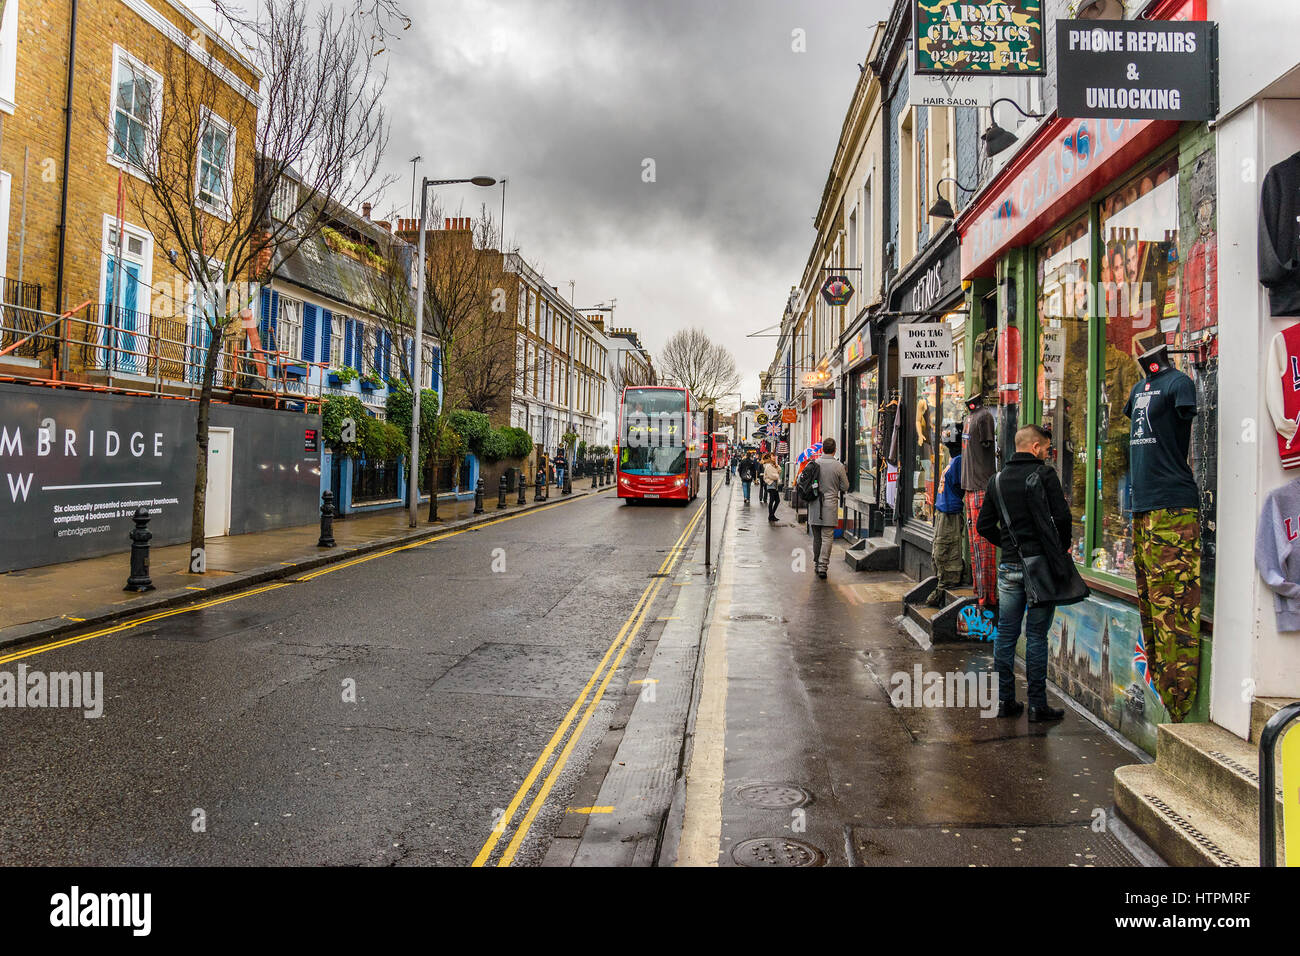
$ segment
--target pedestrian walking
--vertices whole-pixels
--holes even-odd
[[[749,506],[751,495],[751,486],[755,477],[756,469],[754,460],[750,457],[746,457],[739,462],[738,469],[738,476],[741,480],[744,504]]]
[[[781,487],[781,472],[773,455],[769,454],[764,458],[763,467],[763,475],[765,491],[767,498],[769,523],[776,523],[775,513],[779,503]]]
[[[808,504],[807,520],[813,544],[814,565],[818,578],[827,579],[834,532],[837,525],[839,508],[843,495],[848,491],[849,485],[845,468],[835,457],[836,441],[830,437],[823,439],[821,457],[806,464],[799,478],[799,494]]]
[[[557,450],[554,460],[554,466],[557,485],[563,485],[565,473],[567,469],[567,459],[563,447]]]
[[[944,427],[945,447],[952,457],[949,465],[942,475],[940,489],[935,501],[935,530],[932,548],[932,558],[938,581],[926,602],[927,606],[939,607],[945,592],[960,586],[964,570],[962,528],[964,504],[961,480],[962,452],[959,428],[954,423]]]
[[[1014,656],[1024,618],[1026,643],[1025,658],[1030,722],[1054,721],[1064,717],[1064,709],[1048,707],[1046,692],[1048,649],[1047,635],[1054,615],[1054,603],[1028,604],[1025,562],[1055,551],[1074,567],[1067,548],[1071,538],[1071,516],[1056,470],[1044,464],[1051,446],[1051,435],[1036,424],[1021,426],[1015,436],[1015,453],[990,481],[977,521],[977,533],[1003,552],[998,568],[998,628],[994,656],[999,682],[999,717],[1017,717],[1025,708],[1015,697]]]

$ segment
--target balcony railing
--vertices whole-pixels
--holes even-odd
[[[62,317],[35,309],[6,305],[0,311],[0,365],[9,355],[38,360],[38,368],[7,367],[0,374],[0,380],[25,380],[78,387],[94,386],[120,392],[199,396],[211,335],[204,323],[187,322],[186,316],[157,316],[109,304],[84,303]],[[235,391],[267,398],[277,407],[319,408],[327,365],[296,360],[283,351],[242,348],[235,343],[243,339],[242,333],[228,337],[217,357],[212,385],[222,398]]]
[[[4,352],[21,339],[25,340],[10,353],[28,359],[38,359],[51,353],[56,344],[56,340],[47,336],[27,337],[36,332],[48,321],[41,310],[42,292],[40,285],[22,282],[9,278],[1,278],[0,283],[0,352]]]

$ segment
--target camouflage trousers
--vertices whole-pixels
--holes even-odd
[[[1199,517],[1197,508],[1177,508],[1134,514],[1133,519],[1134,561],[1144,647],[1155,687],[1173,722],[1182,722],[1190,712],[1197,693],[1200,655],[1201,557]]]
[[[932,557],[935,573],[938,577],[938,588],[956,589],[960,586],[964,570],[962,531],[963,516],[961,512],[951,514],[935,511],[935,531],[932,549]]]

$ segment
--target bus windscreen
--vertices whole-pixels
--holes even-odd
[[[677,390],[655,389],[627,389],[624,396],[623,425],[619,469],[628,475],[669,476],[684,474],[687,470],[688,435],[685,393]]]

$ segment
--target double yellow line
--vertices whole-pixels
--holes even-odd
[[[584,496],[580,498],[569,498],[556,503],[505,516],[396,547],[370,553],[348,561],[339,562],[290,580],[250,589],[207,601],[182,606],[132,619],[98,630],[23,649],[0,657],[0,665],[100,637],[123,632],[139,626],[174,616],[193,612],[290,586],[295,583],[307,582],[331,572],[354,566],[392,554],[420,547],[466,533],[519,518],[533,515],[588,498]]]
[[[510,866],[538,813],[544,804],[627,651],[643,623],[662,587],[665,576],[671,573],[680,559],[707,506],[707,501],[696,512],[670,550],[651,584],[647,586],[580,693],[549,740],[471,865],[478,867],[488,865],[497,845],[534,785],[590,695],[590,700],[496,864],[499,868]]]

